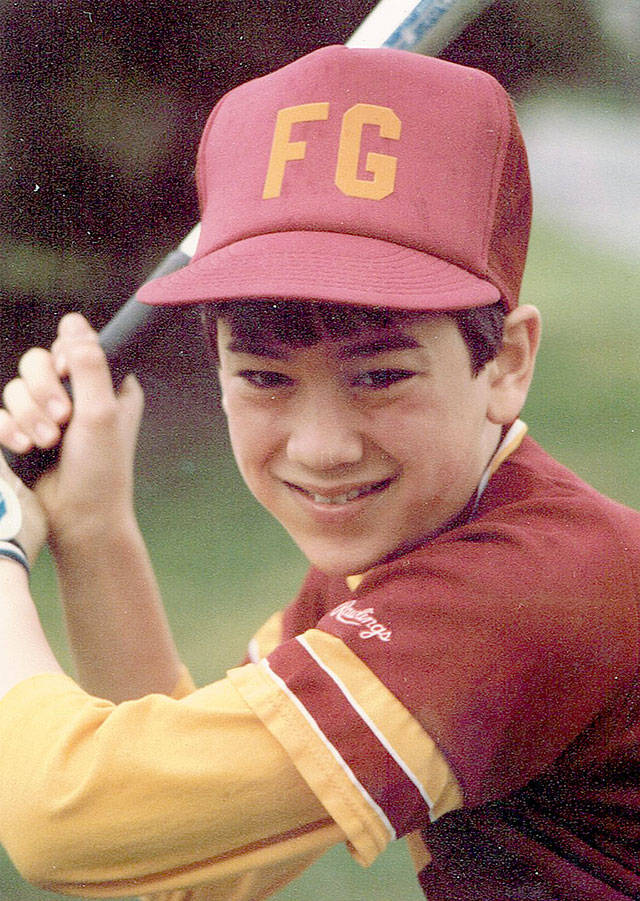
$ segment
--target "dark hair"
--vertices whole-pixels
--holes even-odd
[[[501,350],[506,312],[504,304],[500,301],[488,306],[464,309],[447,313],[456,323],[469,352],[473,374],[477,375],[489,361],[495,358]]]
[[[365,328],[383,328],[438,315],[446,315],[454,320],[468,348],[472,371],[475,377],[501,350],[505,312],[502,302],[483,307],[437,312],[396,310],[387,308],[297,301],[247,300],[226,303],[201,305],[201,313],[212,356],[217,359],[215,328],[217,319],[222,318],[229,323],[235,348],[248,350],[258,342],[303,347],[312,346],[324,336],[336,338],[352,335]]]

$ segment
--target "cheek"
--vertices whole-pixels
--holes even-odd
[[[440,481],[445,484],[459,477],[459,472],[467,467],[470,450],[477,441],[477,423],[468,413],[447,403],[437,404],[433,402],[403,410],[401,414],[387,420],[383,415],[376,424],[376,434],[384,451],[413,472],[421,474],[424,479]]]
[[[400,461],[407,462],[430,461],[439,447],[448,443],[448,436],[452,430],[452,423],[447,414],[446,405],[440,405],[432,398],[420,396],[417,400],[403,401],[395,403],[386,408],[382,407],[373,411],[368,423],[367,432],[371,439],[389,455]]]
[[[280,439],[275,411],[259,406],[248,404],[231,392],[225,393],[224,409],[226,414],[228,430],[233,453],[239,468],[245,478],[255,477],[261,466],[265,464],[274,453]]]
[[[252,421],[238,414],[233,405],[227,402],[225,411],[227,415],[227,423],[231,445],[238,464],[253,457],[259,449],[260,441],[260,432],[254,429]]]

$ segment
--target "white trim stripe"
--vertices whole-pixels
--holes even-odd
[[[248,646],[248,655],[251,662],[256,664],[260,662],[260,651],[258,643],[255,637],[249,641]]]
[[[523,421],[518,419],[512,425],[501,442],[483,474],[478,486],[474,512],[491,477],[509,455],[515,451],[522,441],[527,431],[527,426]]]
[[[352,708],[368,727],[389,754],[403,771],[416,788],[431,811],[433,809],[434,803],[425,787],[417,776],[386,738],[366,712],[356,700],[342,681],[324,662],[310,646],[304,636],[297,636],[298,641],[327,675],[331,678]]]
[[[290,689],[282,678],[272,670],[266,657],[258,665],[263,668],[304,717],[319,738],[332,755],[340,767],[368,804],[375,812],[384,825],[393,841],[397,839],[396,831],[383,810],[369,794],[340,754],[336,747],[330,742],[301,701]]]

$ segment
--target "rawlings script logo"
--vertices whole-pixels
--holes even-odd
[[[343,603],[330,612],[330,616],[343,624],[363,627],[359,633],[359,637],[365,639],[376,637],[385,642],[391,641],[392,631],[386,626],[378,622],[373,614],[374,612],[372,608],[361,610],[356,609],[352,600]]]

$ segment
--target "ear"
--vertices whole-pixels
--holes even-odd
[[[488,409],[488,417],[491,422],[502,425],[509,424],[517,418],[525,402],[533,375],[535,362],[541,331],[541,321],[539,312],[534,306],[525,305],[515,309],[505,318],[502,348],[496,358],[489,363],[490,395]]]

